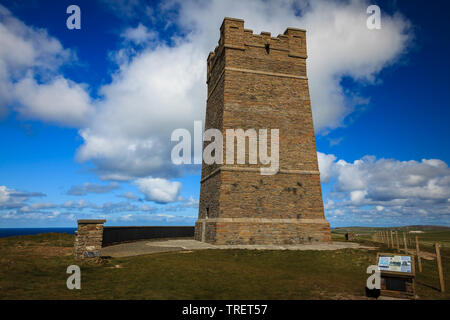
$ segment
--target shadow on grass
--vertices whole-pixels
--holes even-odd
[[[428,288],[432,289],[436,291],[441,292],[440,288],[438,288],[434,286],[427,284],[421,281],[417,281],[416,279],[416,284],[421,285]]]

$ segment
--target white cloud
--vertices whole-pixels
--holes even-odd
[[[368,192],[360,190],[350,191],[350,198],[352,202],[357,203],[361,203],[364,199]]]
[[[98,166],[98,172],[101,178],[106,179],[129,180],[135,177],[154,175],[169,177],[179,175],[180,168],[172,164],[170,158],[171,143],[169,138],[173,129],[193,126],[193,121],[202,119],[205,96],[203,91],[197,88],[204,88],[205,74],[204,52],[192,44],[184,44],[173,48],[163,45],[152,51],[146,51],[135,57],[129,65],[121,67],[121,71],[114,78],[112,83],[102,88],[104,99],[98,106],[99,111],[93,119],[89,127],[79,131],[85,142],[78,151],[77,158],[82,161],[91,160]]]
[[[152,30],[150,30],[141,23],[139,23],[137,27],[133,28],[128,28],[123,31],[121,35],[125,40],[132,42],[139,45],[140,44],[144,44],[156,39],[158,35],[158,33]]]
[[[58,40],[48,35],[45,30],[31,27],[26,25],[12,15],[4,6],[0,5],[0,116],[8,111],[8,107],[14,105],[15,109],[22,117],[35,119],[58,124],[79,127],[84,125],[88,117],[92,115],[93,109],[91,99],[84,86],[74,83],[58,74],[59,68],[64,64],[69,64],[77,58],[70,50],[64,49]]]
[[[374,219],[385,218],[390,219],[398,224],[408,224],[421,215],[425,215],[428,223],[445,223],[450,224],[450,204],[448,200],[450,196],[450,169],[446,163],[438,159],[423,159],[419,161],[400,161],[392,159],[377,159],[370,155],[350,163],[343,160],[337,160],[335,156],[318,153],[320,170],[325,172],[326,178],[325,183],[330,183],[331,189],[327,195],[325,208],[329,217],[337,216],[336,212],[345,212],[347,220],[353,217],[357,220],[362,218],[365,213],[369,212]]]
[[[336,159],[335,155],[330,154],[326,154],[319,152],[317,152],[319,168],[320,168],[320,178],[322,183],[328,183],[331,178],[333,174],[332,171],[334,162]]]
[[[71,81],[61,77],[57,77],[50,82],[45,84],[38,84],[33,78],[25,78],[14,85],[14,93],[19,106],[15,108],[18,112],[28,118],[37,119],[48,122],[71,126],[82,126],[93,113],[93,110],[90,103],[90,97],[83,87]]]
[[[166,203],[178,201],[183,199],[179,196],[181,189],[181,182],[172,182],[164,179],[147,177],[148,178],[143,178],[137,179],[134,183],[138,186],[140,191],[145,195],[147,200],[156,202],[161,203]]]
[[[6,203],[10,198],[9,194],[9,190],[5,187],[7,186],[0,186],[0,203]]]

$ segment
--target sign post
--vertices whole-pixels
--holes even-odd
[[[391,248],[394,248],[393,233],[393,232],[394,231],[390,230],[391,245]]]
[[[380,272],[381,281],[380,286],[380,295],[400,298],[415,299],[415,270],[413,256],[405,254],[385,253],[377,253],[377,265]]]
[[[396,231],[395,234],[396,234],[396,238],[397,252],[400,252],[399,241],[398,235],[398,231]]]

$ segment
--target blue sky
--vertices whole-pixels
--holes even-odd
[[[76,226],[76,219],[105,217],[108,225],[192,225],[197,218],[199,190],[199,166],[174,166],[170,161],[170,134],[174,128],[193,129],[193,120],[204,120],[206,57],[217,43],[220,25],[224,16],[243,18],[246,26],[255,32],[270,31],[274,37],[289,27],[307,28],[308,34],[308,71],[326,216],[332,227],[351,225],[387,225],[428,224],[450,225],[449,110],[449,38],[445,2],[393,1],[272,1],[164,1],[160,2],[128,1],[0,1],[0,227]],[[66,7],[76,3],[81,9],[81,30],[69,30],[66,26]],[[381,30],[367,30],[366,23],[368,4],[377,4],[381,9]]]

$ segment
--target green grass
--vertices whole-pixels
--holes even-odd
[[[375,263],[376,251],[347,249],[335,251],[264,251],[242,250],[201,250],[189,252],[170,252],[127,258],[80,262],[74,260],[71,252],[74,236],[66,234],[46,234],[42,235],[0,238],[0,299],[335,299],[339,298],[350,299],[363,297],[365,293],[365,284],[368,276],[365,272],[368,266]],[[417,276],[417,294],[423,299],[450,299],[450,294],[442,294],[436,289],[439,285],[434,261],[424,261],[424,271]],[[68,290],[66,286],[66,268],[73,263],[81,267],[81,290]],[[450,249],[442,248],[444,275],[450,275]],[[374,245],[370,240],[359,239],[363,244]],[[338,233],[333,233],[334,238],[343,236]],[[379,251],[390,251],[385,247],[381,247]],[[450,284],[448,280],[445,285],[450,289]]]

